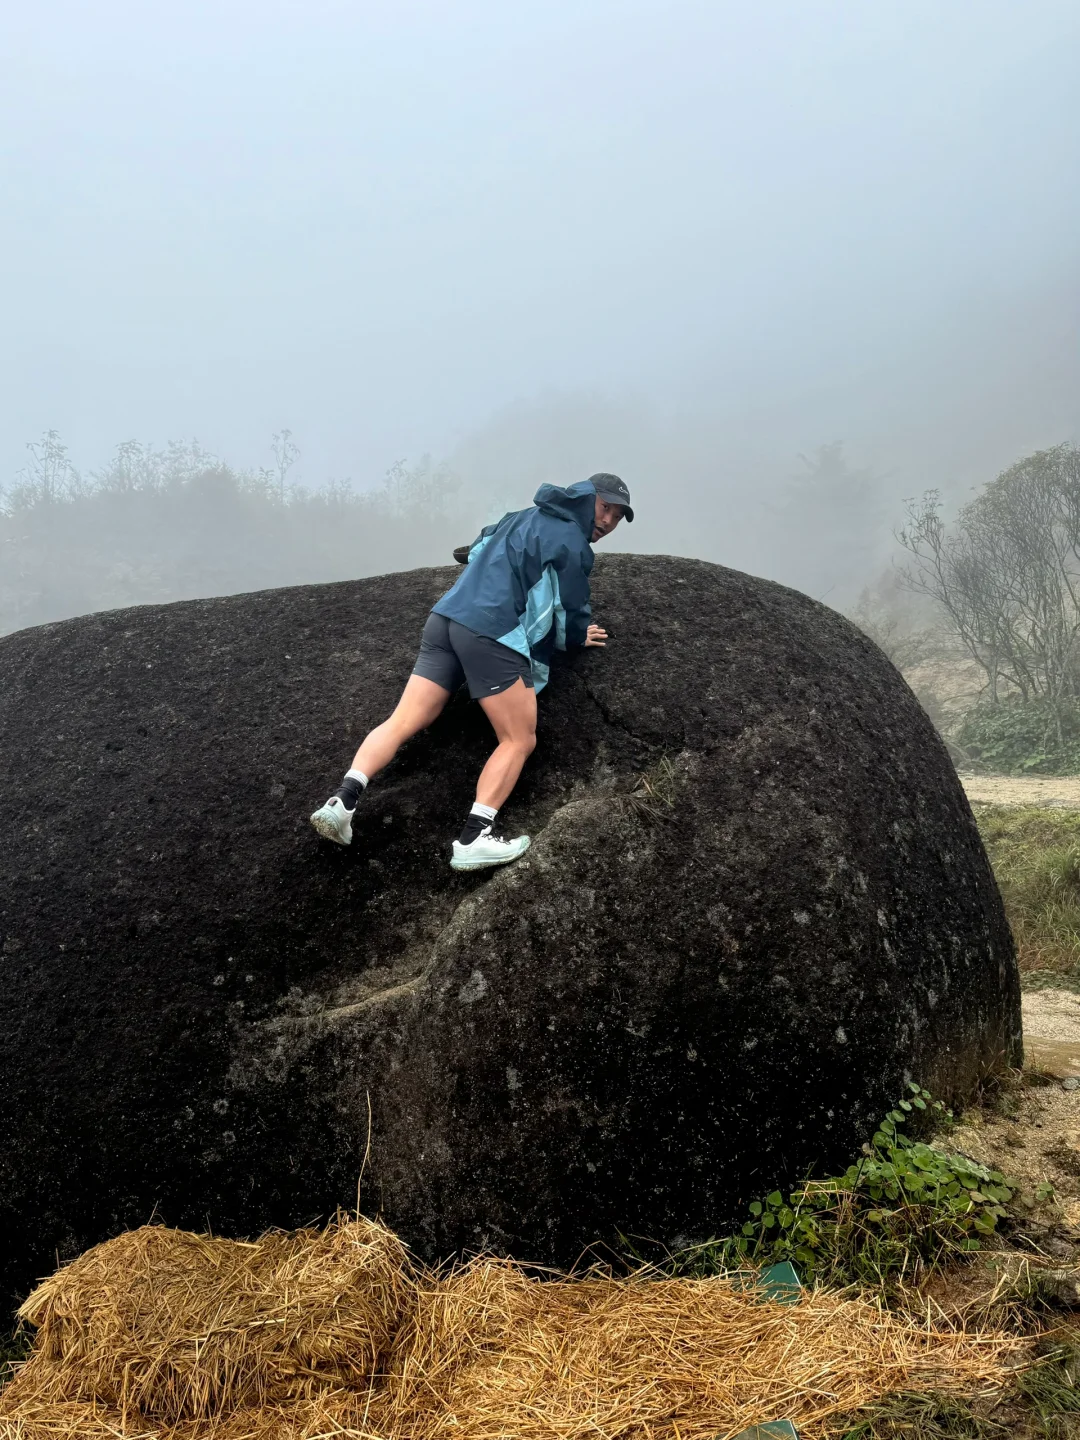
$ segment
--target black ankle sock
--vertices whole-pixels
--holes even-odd
[[[363,793],[365,787],[356,779],[346,776],[342,783],[335,792],[336,797],[340,798],[346,809],[351,811],[355,809],[359,798]]]
[[[494,817],[490,818],[470,813],[459,836],[459,843],[463,845],[469,845],[481,835],[486,828],[493,827]]]

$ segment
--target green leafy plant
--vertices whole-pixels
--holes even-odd
[[[859,1161],[838,1177],[807,1181],[787,1196],[776,1190],[749,1206],[749,1217],[737,1235],[714,1245],[711,1260],[729,1266],[792,1261],[804,1276],[836,1283],[910,1280],[953,1254],[977,1251],[994,1232],[1017,1188],[1000,1172],[991,1170],[968,1158],[907,1137],[902,1128],[919,1111],[946,1120],[952,1115],[922,1087],[911,1083],[908,1096],[882,1120]]]
[[[1024,701],[1017,696],[995,702],[979,704],[967,714],[952,738],[967,761],[996,772],[1015,774],[1074,774],[1080,771],[1080,701],[1065,699],[1054,702],[1044,699]]]

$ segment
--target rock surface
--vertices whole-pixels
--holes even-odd
[[[159,1214],[171,1224],[239,1234],[356,1204],[377,1210],[427,1257],[481,1245],[560,1264],[620,1230],[678,1244],[711,1235],[763,1188],[844,1163],[911,1076],[946,1096],[1021,1053],[1018,985],[1007,923],[966,802],[944,750],[902,678],[868,640],[834,612],[790,590],[706,563],[616,555],[597,561],[593,609],[614,635],[608,649],[569,656],[540,700],[539,747],[504,818],[535,837],[527,858],[503,871],[458,876],[446,860],[490,739],[482,713],[462,697],[370,787],[351,850],[318,843],[305,816],[338,780],[360,735],[389,711],[410,669],[426,610],[457,573],[449,569],[101,614],[0,639],[0,976],[0,1229],[7,1239],[0,1284],[20,1288],[81,1247]]]
[[[1036,1276],[1038,1293],[1053,1304],[1069,1309],[1080,1309],[1080,1269],[1063,1268],[1038,1271]]]

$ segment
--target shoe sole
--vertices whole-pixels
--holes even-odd
[[[347,847],[351,842],[351,836],[347,839],[342,837],[340,830],[331,817],[324,815],[321,811],[317,811],[309,817],[311,825],[322,838]]]
[[[452,857],[450,864],[451,868],[461,871],[477,870],[484,868],[492,868],[511,863],[524,855],[529,847],[528,842],[522,849],[515,854],[504,858],[493,858],[472,862],[459,860],[457,856]]]

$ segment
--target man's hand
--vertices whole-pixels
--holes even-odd
[[[585,643],[585,647],[596,647],[603,648],[607,640],[607,631],[597,624],[589,624],[587,632],[587,637]]]

